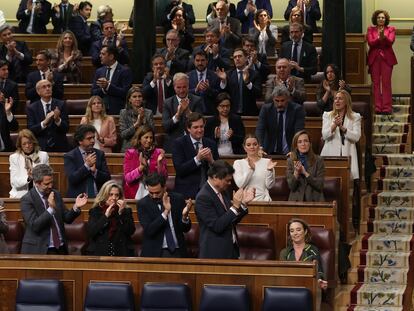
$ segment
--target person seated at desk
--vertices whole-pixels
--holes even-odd
[[[101,189],[94,200],[93,206],[89,211],[89,215],[87,227],[88,241],[88,246],[86,252],[87,255],[98,256],[117,256],[130,257],[135,256],[135,246],[131,238],[136,229],[133,218],[131,209],[127,205],[124,199],[122,187],[112,179],[103,184]]]
[[[252,134],[247,134],[244,140],[243,146],[246,153],[247,153],[247,157],[243,159],[235,160],[233,165],[234,169],[234,180],[238,188],[256,188],[254,201],[270,201],[272,200],[269,193],[269,189],[273,186],[275,179],[275,168],[278,162],[273,162],[271,159],[263,158],[260,153],[260,146],[257,137]]]
[[[27,129],[24,129],[19,132],[17,139],[16,145],[17,151],[9,156],[10,170],[10,183],[11,185],[10,198],[20,198],[28,192],[33,186],[33,180],[32,171],[34,167],[40,164],[49,164],[49,157],[47,152],[41,151],[37,139],[31,131]]]
[[[2,200],[0,200],[0,254],[8,254],[9,252],[9,250],[6,242],[4,238],[4,234],[6,234],[8,232],[9,228],[6,217],[4,205],[4,201]]]
[[[314,154],[308,132],[305,130],[301,130],[294,135],[292,143],[292,151],[287,161],[287,167],[286,176],[288,185],[290,190],[289,201],[319,202],[324,201],[324,196],[323,192],[325,168],[323,159],[319,156]]]
[[[125,109],[120,110],[119,121],[119,126],[120,136],[122,140],[122,145],[121,152],[125,152],[129,148],[131,144],[131,140],[139,127],[143,125],[147,125],[151,128],[154,128],[153,114],[151,110],[146,108],[145,102],[144,102],[142,89],[136,86],[132,86],[129,90],[126,97],[126,104]]]
[[[292,218],[288,223],[288,238],[287,247],[281,250],[279,259],[285,261],[312,261],[316,260],[318,264],[318,281],[320,289],[327,289],[328,284],[325,279],[325,275],[322,266],[319,250],[315,245],[311,243],[311,234],[309,225],[303,220],[298,218]]]
[[[131,148],[127,149],[125,153],[124,164],[124,178],[125,182],[124,186],[125,192],[125,197],[128,199],[140,199],[149,194],[144,184],[144,180],[147,175],[154,172],[167,177],[167,167],[164,150],[155,147],[154,136],[154,129],[146,125],[143,126],[139,127],[134,136],[131,143]]]
[[[104,106],[102,98],[98,96],[92,96],[89,100],[87,105],[85,114],[82,118],[79,124],[90,124],[94,126],[96,130],[96,134],[95,143],[93,147],[102,151],[105,152],[111,153],[113,148],[117,142],[117,135],[115,122],[113,117],[106,114],[105,106]]]
[[[77,84],[81,82],[81,66],[82,54],[78,47],[77,40],[75,36],[70,30],[66,30],[60,36],[57,43],[56,50],[51,52],[51,66],[53,70],[58,72],[62,74],[64,83],[75,83]]]

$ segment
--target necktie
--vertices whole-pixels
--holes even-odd
[[[111,67],[107,67],[106,76],[105,75],[106,80],[110,81],[108,80],[110,80]]]
[[[286,88],[288,88],[288,85],[286,79],[283,83]]]
[[[225,210],[229,210],[228,209],[223,198],[222,194],[219,192],[218,191],[217,195],[221,202]]]
[[[279,111],[278,114],[278,125],[277,140],[276,153],[279,154],[283,154],[283,131],[284,127],[283,116],[284,111]]]
[[[56,222],[55,216],[53,214],[52,217],[53,219],[51,225],[52,239],[54,246],[57,249],[59,249],[60,245],[60,241],[57,227]],[[46,209],[48,209],[49,208],[48,197],[47,195],[43,195],[43,201],[44,199]]]
[[[62,30],[66,30],[67,24],[67,19],[66,12],[67,8],[66,4],[63,4],[62,7],[62,15],[63,25]]]
[[[86,190],[88,197],[93,198],[95,198],[96,194],[95,189],[95,182],[94,178],[91,173],[88,177],[87,180],[87,188]],[[87,154],[88,153],[84,152],[83,153],[84,160],[86,158]]]
[[[201,71],[199,74],[199,82],[203,81],[203,74]]]
[[[175,251],[176,247],[176,244],[174,240],[171,228],[169,221],[169,218],[170,216],[167,217],[167,224],[166,224],[164,233],[165,235],[167,246],[169,250],[171,253]],[[161,210],[164,211],[164,207],[162,206]]]
[[[293,48],[292,59],[293,61],[298,62],[298,43],[296,42],[293,43]]]
[[[45,73],[43,72],[41,72],[41,79],[44,80],[45,80]]]
[[[198,141],[197,140],[194,144],[196,153],[197,154],[199,150],[200,146],[201,143]]]
[[[238,113],[243,113],[243,71],[239,70],[241,71],[238,71],[238,78],[239,94],[239,98]]]
[[[160,79],[158,81],[158,87],[157,102],[158,110],[161,114],[163,111],[163,101],[164,103],[163,81],[164,80]]]
[[[46,104],[46,113],[47,115],[50,111],[51,113],[51,104]]]

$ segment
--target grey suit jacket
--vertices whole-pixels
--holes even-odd
[[[21,210],[25,224],[25,232],[22,243],[21,254],[46,254],[49,246],[50,236],[50,230],[53,219],[52,215],[46,210],[41,198],[37,192],[34,186],[28,193],[21,198]],[[56,204],[55,215],[54,215],[60,230],[63,241],[66,244],[64,223],[72,223],[76,217],[80,215],[80,211],[76,212],[72,209],[66,210],[60,194],[54,190]]]
[[[288,81],[293,81],[293,90],[290,95],[292,101],[302,105],[306,98],[306,92],[304,82],[305,81],[301,78],[292,75],[288,77]],[[273,89],[278,85],[285,85],[281,80],[279,80],[275,74],[269,75],[265,85],[266,90],[265,97],[265,102],[268,103],[273,102],[272,95]]]
[[[307,172],[311,175],[307,178],[303,175],[299,175],[298,179],[295,178],[294,173],[294,163],[291,158],[287,158],[287,173],[286,171],[288,185],[290,190],[289,201],[298,201],[315,202],[319,202],[324,201],[323,186],[324,184],[325,168],[323,159],[319,156],[316,156],[316,162],[311,166],[309,166]]]
[[[228,16],[227,19],[227,23],[230,27],[230,33],[225,33],[224,37],[220,38],[221,46],[231,50],[235,49],[237,47],[241,46],[242,40],[241,29],[241,25],[239,20]],[[216,19],[212,21],[211,26],[215,28],[220,29],[220,21],[217,17]]]

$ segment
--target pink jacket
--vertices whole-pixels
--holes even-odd
[[[388,65],[392,66],[397,64],[397,59],[392,48],[392,46],[395,40],[395,27],[391,26],[385,26],[384,31],[384,39],[380,40],[378,31],[376,26],[369,26],[367,32],[366,38],[370,48],[368,52],[367,60],[368,66],[371,66],[374,62],[377,56],[379,55],[383,56],[384,59]]]
[[[138,150],[134,148],[126,149],[124,161],[124,179],[125,183],[124,185],[125,199],[134,199],[137,191],[139,187],[139,183],[143,177],[143,173],[138,170],[139,164],[139,157]],[[149,161],[149,173],[157,172],[167,177],[167,165],[165,157],[160,168],[157,170],[157,159],[162,149],[156,148],[153,153]]]

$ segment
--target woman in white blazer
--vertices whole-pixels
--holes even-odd
[[[360,138],[361,134],[361,114],[352,111],[352,102],[351,97],[347,91],[343,90],[339,90],[335,96],[334,100],[333,109],[331,112],[324,112],[323,116],[322,135],[324,141],[324,146],[321,153],[321,156],[351,156],[351,179],[359,179],[358,159],[356,145]]]
[[[10,181],[11,185],[10,198],[20,198],[27,193],[29,189],[33,186],[32,176],[31,174],[33,167],[39,164],[49,164],[49,157],[47,153],[43,151],[41,151],[37,140],[32,132],[28,129],[24,129],[19,132],[16,144],[17,151],[9,156],[10,170]]]

